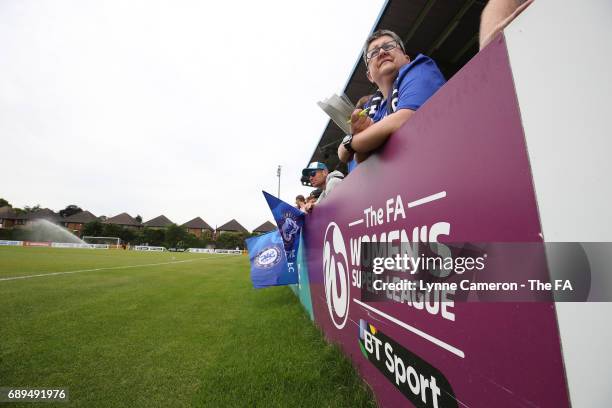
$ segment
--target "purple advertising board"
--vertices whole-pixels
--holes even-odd
[[[536,200],[521,121],[505,44],[503,38],[482,51],[425,104],[386,144],[380,151],[358,166],[308,218],[304,233],[313,309],[316,323],[329,341],[339,344],[374,391],[378,403],[385,407],[409,406],[426,407],[568,407],[569,403],[554,303],[460,302],[437,295],[448,302],[424,302],[414,297],[390,302],[364,302],[360,298],[359,243],[370,241],[449,242],[541,242],[542,238]]]

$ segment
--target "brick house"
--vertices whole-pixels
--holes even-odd
[[[277,227],[277,226],[271,222],[267,221],[255,229],[253,231],[254,234],[264,234],[272,231],[278,228]]]
[[[11,206],[4,206],[0,208],[0,229],[11,229],[15,227],[23,226],[25,224],[26,218],[25,214],[19,214],[13,210]]]
[[[180,226],[186,229],[188,233],[195,235],[196,237],[201,238],[205,233],[205,231],[209,231],[212,236],[213,231],[212,227],[208,224],[200,217],[197,217],[185,223]]]
[[[173,224],[173,222],[163,215],[154,218],[144,223],[144,226],[148,228],[162,230],[160,229],[165,229],[171,225]]]
[[[95,215],[88,211],[82,211],[77,213],[63,219],[63,223],[65,227],[76,235],[80,237],[82,236],[82,232],[84,227],[87,223],[99,220]]]
[[[216,236],[227,232],[240,233],[248,234],[249,233],[247,229],[234,219],[233,219],[225,224],[224,224],[220,227],[217,228],[216,232]]]
[[[136,230],[142,228],[142,224],[125,212],[120,214],[115,216],[107,219],[103,222],[106,224],[111,224],[120,226],[126,228]]]
[[[48,208],[44,208],[36,211],[30,212],[25,214],[26,219],[25,224],[27,225],[32,223],[38,220],[46,220],[55,224],[63,225],[64,218],[57,213]]]

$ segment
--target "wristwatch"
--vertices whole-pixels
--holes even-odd
[[[341,143],[345,148],[345,149],[351,153],[353,153],[355,152],[351,145],[353,140],[353,135],[351,134],[347,134],[343,139]]]

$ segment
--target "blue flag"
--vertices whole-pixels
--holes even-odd
[[[298,282],[298,275],[296,270],[290,271],[288,267],[284,249],[284,245],[278,230],[276,230],[266,234],[246,239],[246,243],[249,254],[251,266],[251,279],[255,288],[261,288],[271,286],[294,284]]]
[[[300,236],[301,229],[304,223],[304,218],[305,214],[300,210],[281,200],[269,194],[264,191],[263,193],[271,210],[284,244],[288,270],[292,271],[296,269],[296,263],[299,246]]]

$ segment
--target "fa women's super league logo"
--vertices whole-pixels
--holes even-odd
[[[341,329],[345,326],[348,316],[350,300],[349,291],[349,274],[348,255],[342,234],[339,227],[336,223],[331,222],[326,229],[323,246],[323,265],[325,294],[329,313],[332,321],[337,328]]]

